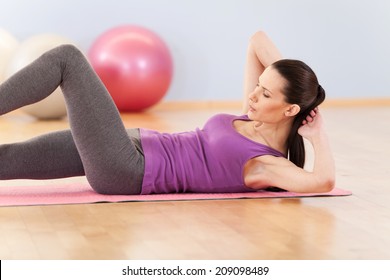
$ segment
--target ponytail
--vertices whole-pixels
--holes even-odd
[[[301,108],[301,110],[294,120],[287,142],[288,150],[288,154],[289,160],[299,167],[303,168],[304,167],[306,155],[305,150],[303,138],[302,136],[298,134],[298,130],[301,126],[303,121],[310,113],[314,109],[324,101],[325,97],[325,91],[320,84],[317,88],[317,94],[316,96],[309,106],[305,108]]]
[[[288,156],[289,160],[299,167],[303,168],[305,163],[305,150],[303,138],[298,134],[298,130],[301,126],[304,119],[309,115],[311,111],[323,102],[325,98],[325,91],[319,84],[318,80],[313,70],[308,65],[301,61],[290,59],[281,59],[271,65],[286,81],[283,91],[286,102],[290,104],[297,104],[301,109],[299,113],[295,116],[290,133],[287,140]]]

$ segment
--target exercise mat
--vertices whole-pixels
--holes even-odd
[[[352,192],[336,188],[330,192],[324,193],[301,193],[285,192],[263,191],[239,193],[186,193],[164,194],[140,195],[105,195],[94,192],[88,184],[82,183],[71,184],[53,185],[31,186],[0,186],[0,206],[16,206],[39,205],[74,204],[109,202],[113,203],[118,202],[127,202],[166,201],[203,200],[238,199],[253,199],[276,198],[291,198],[337,196],[344,196],[351,195]]]

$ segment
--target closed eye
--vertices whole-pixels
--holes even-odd
[[[270,94],[267,93],[268,90],[260,85],[260,83],[258,83],[256,84],[256,88],[257,90],[260,86],[261,88],[263,92],[264,93],[262,93],[265,98],[269,98],[271,97]]]
[[[270,94],[269,96],[266,92],[263,92],[263,96],[266,98],[270,98]]]
[[[262,93],[265,98],[269,98],[272,97],[268,94],[266,89],[265,88],[261,88],[263,89],[263,93]]]

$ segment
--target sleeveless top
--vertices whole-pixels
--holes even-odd
[[[202,130],[198,128],[194,131],[169,134],[146,129],[140,129],[141,141],[145,158],[145,170],[141,194],[190,192],[205,193],[215,193],[250,192],[255,190],[245,186],[243,172],[245,163],[252,158],[264,155],[271,155],[279,157],[285,157],[282,153],[268,146],[253,141],[236,131],[233,125],[234,120],[250,120],[247,116],[237,116],[225,114],[218,114],[209,119]]]

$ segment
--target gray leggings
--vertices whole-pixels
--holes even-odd
[[[137,129],[126,130],[123,124],[119,113],[108,92],[82,53],[75,47],[71,45],[64,45],[47,52],[32,63],[18,72],[0,85],[0,116],[23,106],[37,102],[50,95],[60,85],[66,101],[70,130],[55,132],[37,137],[25,142],[10,144],[0,145],[0,180],[19,179],[51,179],[85,175],[89,183],[96,192],[106,194],[139,194],[141,190],[144,168],[144,159]]]

